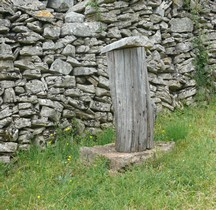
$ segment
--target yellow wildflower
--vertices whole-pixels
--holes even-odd
[[[68,156],[67,160],[70,161],[71,160],[71,156]]]
[[[39,199],[42,197],[39,195],[36,197]]]
[[[71,130],[71,128],[69,127],[65,128],[64,131],[66,131],[66,132]]]
[[[91,139],[94,137],[90,136],[88,137]]]
[[[52,133],[48,136],[53,137],[55,135]]]

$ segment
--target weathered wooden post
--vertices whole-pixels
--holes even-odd
[[[145,49],[144,47],[152,45],[145,37],[136,36],[123,39],[106,46],[102,49],[102,53],[107,53],[108,64],[108,68],[110,79],[110,85],[111,93],[114,109],[116,132],[117,132],[116,151],[121,152],[138,152],[153,148],[153,131],[154,115],[153,106],[150,99],[150,92],[145,57]]]

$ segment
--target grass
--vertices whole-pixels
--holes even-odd
[[[157,140],[162,140],[166,139],[171,135],[171,140],[177,134],[176,144],[176,148],[171,152],[148,162],[144,164],[129,167],[127,171],[118,174],[114,176],[109,174],[108,169],[108,163],[104,158],[99,158],[91,165],[87,165],[81,162],[78,157],[78,150],[80,144],[85,145],[87,140],[90,140],[92,145],[98,142],[102,143],[109,142],[113,139],[113,132],[110,130],[100,137],[94,138],[89,135],[79,139],[79,144],[65,134],[62,138],[57,139],[56,143],[49,145],[48,149],[43,152],[33,147],[30,152],[22,153],[18,153],[18,160],[14,163],[7,165],[0,165],[0,209],[19,210],[27,209],[70,210],[72,209],[79,210],[117,210],[121,209],[130,210],[138,209],[143,210],[156,209],[216,209],[216,132],[215,115],[216,111],[215,100],[208,107],[202,107],[190,108],[183,110],[179,110],[173,113],[160,114],[157,120],[155,128],[155,135]],[[179,132],[185,135],[177,135]],[[188,131],[184,132],[184,128]]]

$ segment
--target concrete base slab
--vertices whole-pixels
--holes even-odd
[[[110,165],[109,166],[111,171],[118,171],[132,164],[136,163],[140,163],[148,159],[153,157],[158,153],[163,152],[167,152],[174,148],[175,143],[173,142],[156,142],[154,148],[150,150],[142,151],[144,152],[125,153],[121,153],[116,151],[115,149],[115,145],[114,143],[101,146],[87,147],[81,147],[80,150],[80,158],[85,161],[90,162],[92,162],[96,157],[101,156],[106,158],[110,161]]]

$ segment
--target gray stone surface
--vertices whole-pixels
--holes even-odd
[[[103,49],[102,47],[101,53],[105,53],[114,50],[124,48],[135,47],[139,47],[143,46],[144,47],[149,48],[153,46],[153,44],[147,37],[143,36],[134,36],[136,37],[131,37],[122,39],[116,42],[106,46]]]
[[[171,19],[170,23],[171,27],[171,31],[174,32],[182,33],[183,32],[192,32],[193,30],[193,24],[192,20],[186,17],[184,18],[175,18]]]
[[[26,83],[25,87],[27,92],[34,94],[38,94],[37,93],[45,91],[45,88],[43,82],[39,80],[30,80],[30,81]]]
[[[28,56],[32,56],[39,55],[39,56],[43,55],[43,51],[41,47],[37,46],[33,47],[31,46],[26,46],[21,49],[23,50],[20,50],[20,55]]]
[[[72,70],[72,66],[68,63],[63,61],[60,59],[56,59],[53,63],[50,68],[50,71],[53,71],[61,73],[65,75],[66,75],[70,74]]]
[[[74,0],[48,0],[48,2],[47,6],[56,10],[56,11],[60,11],[63,12],[67,11],[69,8],[70,7],[74,5]]]
[[[7,88],[6,90],[5,88],[4,94],[4,98],[3,96],[4,103],[12,103],[16,102],[16,98],[15,93],[13,88]]]
[[[88,23],[65,23],[62,28],[61,35],[61,36],[72,35],[78,36],[80,37],[84,37],[95,36],[99,33],[101,29],[105,27],[105,26],[98,22],[90,22]]]
[[[60,27],[56,26],[53,26],[51,25],[46,27],[45,26],[43,36],[48,39],[55,39],[59,38],[60,34],[60,29],[61,31]]]
[[[80,22],[80,23],[84,22],[85,16],[81,14],[71,11],[71,12],[66,13],[65,18],[65,22],[68,23],[76,23]]]
[[[41,110],[40,115],[42,117],[47,117],[51,120],[55,122],[59,121],[61,116],[61,113],[56,111],[55,109],[47,107],[48,106],[43,106]]]
[[[48,99],[38,99],[39,104],[42,106],[47,106],[55,109],[56,111],[61,112],[63,111],[63,105],[60,103],[56,101],[54,101],[54,102]]]
[[[0,153],[12,153],[16,151],[17,149],[18,144],[13,142],[7,142],[3,143],[0,143]]]
[[[74,76],[78,76],[91,75],[97,72],[97,69],[93,68],[85,67],[75,67],[73,71]]]
[[[15,128],[19,129],[29,127],[31,127],[31,119],[27,118],[19,118],[14,120],[14,124]]]
[[[24,8],[28,10],[28,9],[30,10],[34,10],[45,9],[45,5],[41,2],[37,0],[32,1],[30,0],[11,0],[12,3],[16,6]]]
[[[95,101],[92,101],[90,105],[90,107],[92,110],[99,111],[105,111],[109,112],[111,108],[111,104],[104,103]]]
[[[80,151],[80,155],[81,159],[90,163],[94,161],[96,157],[101,156],[106,157],[109,161],[109,169],[112,171],[119,171],[132,164],[145,162],[147,160],[151,158],[154,158],[159,153],[163,152],[167,152],[173,149],[175,144],[173,143],[175,142],[157,142],[155,148],[150,150],[142,151],[144,152],[124,153],[116,152],[115,149],[115,145],[113,144],[108,144],[103,146],[85,147],[81,147]]]
[[[27,33],[22,33],[22,34],[18,39],[19,42],[23,44],[34,44],[38,41],[43,40],[45,39],[40,35],[38,33],[32,32],[25,32]]]

